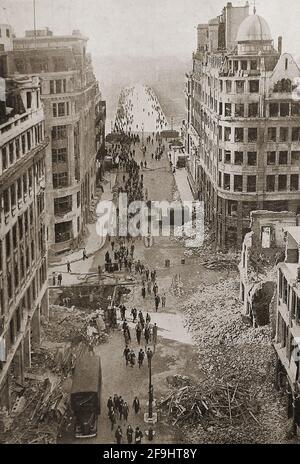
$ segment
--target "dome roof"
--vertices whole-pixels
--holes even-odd
[[[245,18],[243,22],[240,24],[237,35],[236,40],[238,42],[263,41],[272,41],[272,37],[271,34],[270,29],[265,19],[258,15],[254,14]]]

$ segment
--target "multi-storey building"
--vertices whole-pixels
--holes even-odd
[[[300,108],[298,98],[294,98],[300,71],[292,56],[282,52],[282,38],[278,38],[278,46],[275,50],[269,27],[265,19],[255,13],[250,15],[248,2],[244,7],[234,7],[229,2],[220,16],[198,26],[198,49],[193,55],[193,70],[187,75],[186,92],[187,120],[185,126],[185,145],[190,158],[189,174],[198,198],[204,200],[207,220],[214,224],[218,243],[221,247],[240,246],[244,236],[249,230],[251,210],[291,211],[300,214]]]
[[[24,367],[30,365],[32,347],[40,342],[40,315],[48,316],[47,261],[45,214],[45,155],[48,142],[45,138],[44,117],[41,99],[39,77],[20,78],[16,80],[1,79],[0,132],[0,298],[0,405],[10,407],[10,380],[14,378],[23,385],[24,379]]]
[[[286,231],[286,248],[285,261],[278,266],[278,274],[277,291],[276,332],[274,343],[273,343],[277,357],[276,384],[279,388],[284,388],[288,395],[289,411],[290,417],[294,417],[295,424],[300,425],[300,371],[299,367],[300,351],[300,226],[296,227],[289,227]]]
[[[102,101],[98,83],[93,73],[91,58],[86,52],[87,38],[81,35],[79,31],[75,31],[69,36],[54,36],[49,29],[37,31],[27,31],[24,38],[13,38],[13,51],[8,51],[0,64],[0,69],[6,76],[19,75],[39,75],[41,79],[41,97],[44,105],[45,117],[45,131],[50,140],[46,155],[46,208],[49,251],[57,253],[77,246],[81,239],[90,215],[91,201],[94,195],[96,178],[97,162],[103,154],[105,135],[105,102]]]

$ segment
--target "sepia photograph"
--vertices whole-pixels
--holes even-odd
[[[102,459],[138,461],[142,457],[160,459],[189,459],[197,462],[205,445],[298,445],[300,437],[300,39],[299,29],[300,5],[299,0],[232,0],[0,0],[0,445],[94,445]]]

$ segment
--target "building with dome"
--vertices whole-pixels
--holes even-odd
[[[187,117],[184,125],[185,147],[189,157],[189,178],[196,198],[204,201],[206,218],[215,228],[218,245],[222,248],[240,247],[250,224],[250,212],[254,210],[290,211],[300,215],[300,112],[298,87],[300,80],[300,70],[290,53],[282,53],[282,38],[279,37],[275,46],[270,27],[265,19],[254,11],[250,13],[248,1],[244,6],[235,7],[228,2],[220,15],[205,24],[199,24],[197,30],[197,50],[193,53],[192,70],[186,77],[186,99]]]

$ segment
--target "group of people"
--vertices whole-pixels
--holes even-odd
[[[108,417],[111,422],[111,430],[113,430],[116,422],[124,420],[124,425],[126,425],[128,419],[129,411],[129,406],[127,402],[120,396],[114,393],[114,397],[110,396],[107,402],[108,413]],[[126,432],[127,442],[130,444],[134,443],[137,444],[141,443],[143,436],[143,434],[138,426],[134,430],[130,424],[127,427]],[[136,395],[133,401],[132,408],[136,416],[141,410],[140,401]],[[115,437],[118,444],[122,443],[123,437],[123,433],[121,425],[118,425],[115,433]]]

